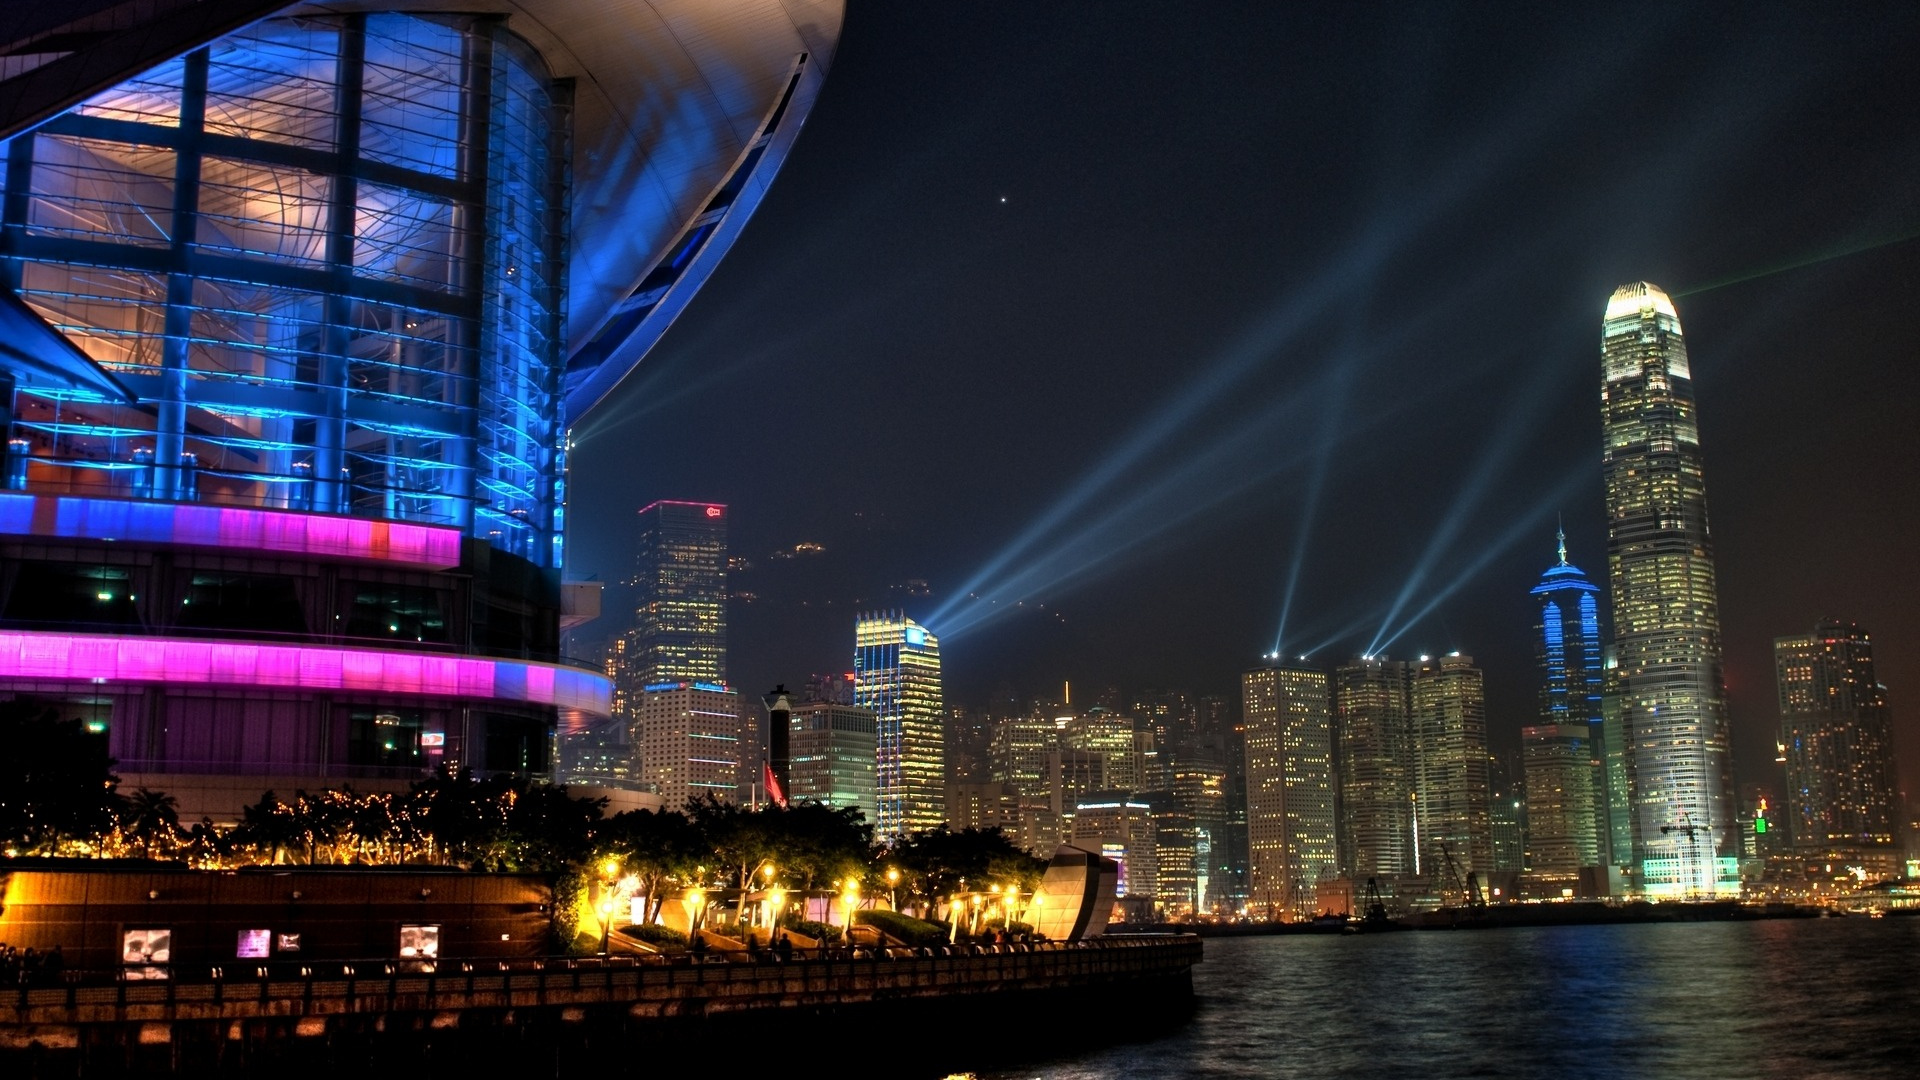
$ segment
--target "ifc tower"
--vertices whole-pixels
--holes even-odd
[[[1694,396],[1686,347],[1673,301],[1660,288],[1643,282],[1621,285],[1607,303],[1603,326],[1603,464],[1608,516],[1608,558],[1617,662],[1617,691],[1631,809],[1631,858],[1639,890],[1649,895],[1704,896],[1721,891],[1723,855],[1731,855],[1734,808],[1716,585]]]

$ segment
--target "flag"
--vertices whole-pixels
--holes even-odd
[[[787,797],[781,784],[771,768],[771,764],[763,760],[763,786],[768,796],[770,802],[779,806],[783,809],[787,808]]]

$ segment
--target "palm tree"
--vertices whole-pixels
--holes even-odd
[[[141,787],[133,794],[125,797],[122,809],[121,828],[128,839],[144,847],[147,859],[159,858],[158,850],[162,848],[170,849],[178,842],[180,835],[177,799],[171,795]]]

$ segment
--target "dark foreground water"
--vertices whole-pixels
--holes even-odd
[[[1014,1063],[983,1058],[975,1067],[983,1078],[1069,1080],[1133,1077],[1524,1078],[1920,1078],[1920,918],[1849,918],[1403,933],[1359,936],[1211,938],[1194,982],[1199,1005],[1190,1022],[1172,1034],[1055,1059]]]

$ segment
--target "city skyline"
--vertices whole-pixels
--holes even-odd
[[[1621,281],[1653,279],[1677,295],[1694,349],[1714,507],[1736,770],[1772,770],[1772,639],[1832,614],[1870,624],[1895,701],[1920,678],[1920,624],[1888,598],[1908,590],[1899,501],[1873,497],[1920,480],[1894,412],[1916,377],[1901,363],[1920,335],[1888,291],[1920,258],[1907,236],[1912,210],[1911,75],[1887,60],[1915,30],[1905,15],[1868,40],[1855,22],[1803,11],[1722,25],[1673,11],[1657,61],[1619,21],[1572,13],[1492,31],[1519,67],[1474,69],[1445,48],[1463,32],[1442,14],[1398,30],[1329,15],[1305,29],[1247,12],[1181,30],[1192,50],[1163,51],[1130,10],[1112,11],[1094,48],[1076,17],[989,9],[868,14],[849,29],[833,82],[754,228],[607,414],[578,429],[571,481],[584,506],[628,507],[690,491],[735,505],[735,548],[753,567],[735,573],[734,660],[741,683],[756,686],[839,665],[844,620],[876,605],[927,618],[1030,532],[1039,538],[1005,563],[1028,613],[942,634],[953,700],[990,701],[998,687],[1161,685],[1232,695],[1238,670],[1270,648],[1297,560],[1286,630],[1294,654],[1362,621],[1317,661],[1363,652],[1404,590],[1396,656],[1471,651],[1486,668],[1490,737],[1513,747],[1536,702],[1525,596],[1559,512],[1591,571],[1605,540],[1591,380],[1595,301]],[[808,425],[776,455],[721,437],[711,418],[771,399]],[[1130,159],[1133,124],[1183,161],[1200,199],[1177,193]],[[575,513],[574,568],[619,578],[623,553]],[[1261,102],[1245,120],[1271,138],[1215,140],[1213,96]],[[1256,45],[1303,34],[1328,50],[1281,75]],[[1349,132],[1310,176],[1279,148]],[[940,150],[951,131],[987,132],[980,156],[958,164]],[[1045,146],[1099,132],[1071,168],[1042,159]],[[1797,554],[1838,538],[1851,557],[1801,568]],[[966,65],[927,61],[951,38],[979,43]],[[1733,129],[1715,122],[1726,101],[1753,100],[1753,119]],[[1820,489],[1823,523],[1776,507]],[[1914,717],[1895,708],[1896,737],[1911,775]],[[1089,87],[1066,99],[1044,89],[1042,71]],[[978,70],[995,71],[1003,93],[963,93]],[[1818,161],[1815,201],[1786,160]],[[1546,171],[1522,185],[1498,177],[1521,161]],[[1126,304],[1141,282],[1178,302]],[[1136,454],[1132,443],[1164,429],[1181,439]],[[1848,565],[1879,565],[1895,584],[1849,575]],[[1326,406],[1310,416],[1283,411],[1301,393]],[[1276,185],[1256,200],[1243,181],[1258,174]],[[1035,37],[984,32],[1011,18]],[[1233,207],[1229,233],[1201,205]],[[1394,69],[1424,72],[1427,84],[1383,78]],[[1841,257],[1721,285],[1826,254]],[[1236,383],[1236,357],[1262,378]],[[817,438],[833,418],[849,440]],[[750,328],[791,327],[773,343]]]

